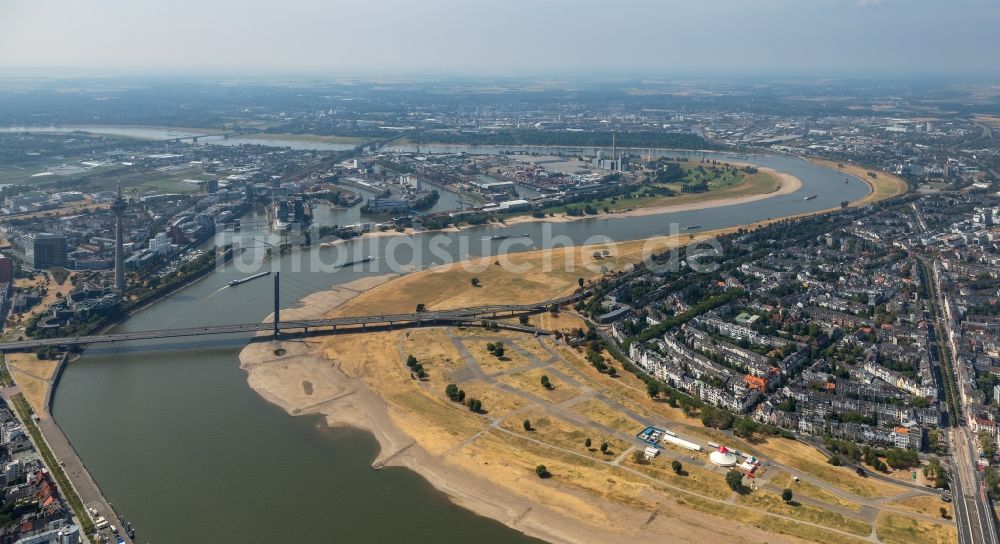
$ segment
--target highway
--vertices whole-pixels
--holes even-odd
[[[553,304],[560,305],[577,300],[583,293],[575,294],[531,305],[496,305],[402,314],[345,317],[328,319],[281,321],[277,324],[264,322],[143,331],[109,334],[26,340],[0,343],[0,352],[29,350],[49,346],[73,346],[155,339],[260,332],[277,330],[282,334],[308,335],[341,334],[382,330],[393,327],[414,327],[474,324],[478,321],[547,312]],[[506,323],[498,325],[506,329],[538,334],[548,334],[548,331],[526,326]]]
[[[946,346],[945,356],[949,361],[941,361],[953,370],[949,373],[942,371],[942,379],[953,380],[957,398],[954,402],[954,412],[948,432],[951,466],[951,484],[960,544],[999,544],[992,502],[986,492],[985,478],[977,465],[977,448],[975,437],[965,423],[966,419],[961,415],[967,411],[968,400],[965,396],[964,389],[958,381],[959,371],[957,353],[951,308],[943,287],[940,263],[935,259],[932,264],[930,281],[932,294],[935,298],[937,309],[936,319],[944,338],[937,338],[937,342],[944,342]]]
[[[970,431],[964,427],[953,427],[949,434],[953,465],[953,476],[952,481],[956,520],[959,532],[959,544],[999,544],[991,503],[986,495],[985,485],[976,468],[976,450]]]

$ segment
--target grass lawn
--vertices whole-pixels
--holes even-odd
[[[578,278],[589,280],[600,276],[603,270],[619,270],[628,264],[640,261],[647,251],[663,251],[671,247],[682,246],[736,230],[730,228],[679,236],[667,236],[610,244],[557,248],[516,253],[443,265],[408,274],[362,293],[331,312],[330,317],[414,312],[418,303],[423,303],[429,311],[492,304],[524,304],[535,303],[571,293],[578,288]],[[608,248],[611,254],[598,260],[593,257],[593,252]],[[480,278],[480,287],[472,287],[472,277]]]
[[[498,377],[499,381],[523,391],[533,394],[553,404],[557,404],[577,396],[581,392],[572,386],[564,383],[552,373],[547,373],[544,369],[532,368]],[[544,375],[548,376],[552,389],[545,389],[541,384],[541,378]]]
[[[852,502],[808,482],[802,480],[793,484],[791,475],[783,471],[779,475],[772,478],[771,483],[780,488],[788,488],[792,489],[795,497],[801,496],[806,497],[829,504],[846,508],[859,512],[861,508],[859,503]]]
[[[752,175],[741,172],[734,177],[723,178],[719,176],[708,177],[709,191],[697,193],[680,193],[684,182],[669,183],[655,186],[668,188],[678,193],[672,196],[656,195],[642,196],[643,190],[637,190],[634,197],[611,197],[591,202],[582,202],[553,206],[540,210],[544,213],[562,214],[568,206],[580,208],[587,205],[602,211],[606,208],[611,212],[642,208],[659,207],[694,203],[717,199],[741,197],[774,192],[781,186],[777,177],[767,172],[758,172]],[[689,172],[689,177],[694,178]]]
[[[183,181],[187,179],[200,179],[219,178],[213,174],[206,175],[202,168],[195,166],[186,168],[167,171],[129,171],[121,176],[123,190],[129,191],[136,190],[141,192],[180,193],[190,193],[202,190],[202,185]],[[116,178],[108,178],[101,188],[108,190],[113,190],[116,184]]]
[[[661,454],[645,465],[636,463],[633,458],[627,457],[622,464],[626,466],[670,484],[690,491],[697,494],[709,496],[719,499],[726,499],[731,496],[732,492],[722,475],[686,464],[682,466],[681,474],[677,474],[670,468],[671,458]]]
[[[770,516],[765,513],[747,508],[723,505],[690,495],[681,495],[679,502],[683,505],[734,521],[739,521],[758,528],[770,533],[783,534],[799,538],[806,541],[827,544],[859,544],[870,541],[867,539],[853,538],[842,534],[824,530],[813,526],[803,525],[790,520]]]
[[[915,543],[928,544],[941,544],[957,542],[958,536],[955,527],[918,520],[899,515],[884,512],[877,518],[877,536],[885,544],[911,544]]]
[[[558,447],[576,451],[592,458],[604,461],[610,461],[630,447],[628,443],[617,439],[599,436],[595,431],[580,427],[573,423],[547,414],[541,409],[536,407],[504,420],[501,426],[505,430]],[[608,453],[600,452],[600,444],[606,441],[609,445]],[[531,431],[526,431],[523,426],[525,418],[531,422],[532,427]],[[585,448],[585,441],[588,437],[593,441],[590,448]]]
[[[866,536],[870,534],[872,528],[869,524],[862,521],[847,517],[841,514],[809,505],[792,505],[784,503],[778,495],[765,491],[758,490],[738,497],[736,502],[771,512],[852,533],[861,536]]]
[[[40,360],[34,353],[11,353],[6,355],[6,360],[9,372],[30,404],[34,412],[45,418],[46,409],[45,402],[50,387],[49,383],[59,365],[59,359]]]
[[[949,516],[953,516],[953,510],[952,503],[945,502],[937,496],[918,496],[899,500],[888,504],[891,506],[921,514],[936,517],[940,516],[940,509],[944,507]]]
[[[591,399],[573,405],[570,410],[604,426],[628,434],[633,434],[637,433],[643,429],[645,425],[629,417],[618,413],[605,403],[595,399]]]

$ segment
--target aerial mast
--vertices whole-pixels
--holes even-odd
[[[111,206],[115,222],[115,244],[114,267],[114,288],[120,294],[124,293],[125,285],[124,256],[123,245],[123,214],[127,207],[127,203],[122,193],[122,188],[120,178],[118,176],[116,196]]]

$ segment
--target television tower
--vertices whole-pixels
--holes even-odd
[[[114,265],[115,289],[120,293],[124,293],[125,283],[124,256],[123,247],[123,216],[124,212],[127,207],[127,203],[122,194],[120,178],[117,179],[117,195],[111,206],[115,219],[115,257]]]

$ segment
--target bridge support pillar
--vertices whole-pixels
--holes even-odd
[[[273,326],[273,339],[276,340],[279,338],[280,306],[279,299],[279,278],[280,272],[275,272],[274,281],[274,298],[273,302],[274,308],[273,315],[274,313]]]

